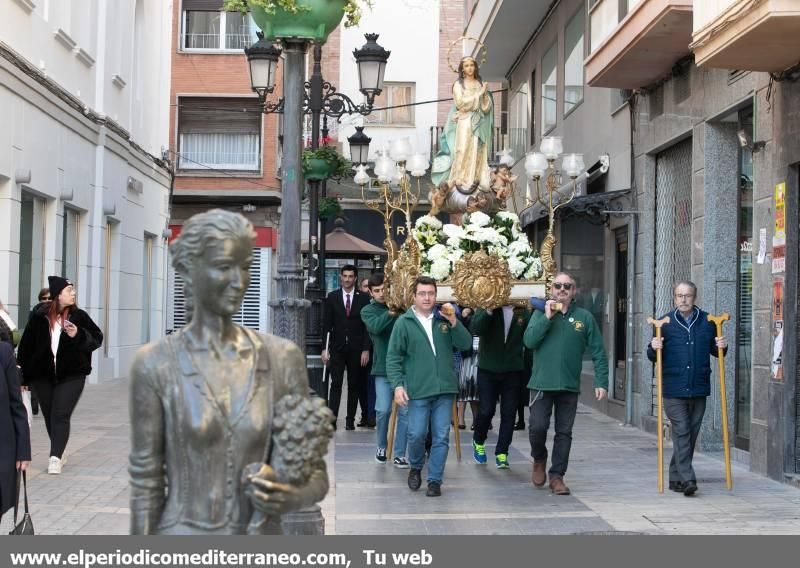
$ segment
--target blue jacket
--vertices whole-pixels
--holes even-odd
[[[707,319],[708,314],[694,306],[696,316],[688,326],[676,309],[666,315],[670,318],[670,323],[662,326],[663,347],[662,354],[662,395],[668,398],[685,398],[710,396],[710,383],[711,369],[709,355],[718,356],[718,351],[715,340],[717,327]],[[656,362],[656,352],[648,345],[647,354],[650,361]]]

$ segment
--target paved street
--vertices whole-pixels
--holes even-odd
[[[659,495],[656,491],[655,438],[635,429],[623,427],[606,416],[581,408],[577,419],[570,468],[566,480],[574,493],[568,497],[556,497],[529,484],[528,437],[517,434],[510,454],[511,470],[497,471],[492,464],[494,436],[487,443],[490,465],[478,466],[472,462],[469,430],[462,432],[463,460],[457,463],[452,446],[441,498],[425,498],[424,489],[412,494],[406,486],[407,471],[374,462],[374,431],[338,432],[328,459],[333,486],[323,506],[327,534],[564,534],[594,532],[625,531],[661,534],[716,534],[749,533],[800,534],[800,490],[748,472],[734,463],[735,491],[725,490],[723,463],[715,457],[700,455],[696,460],[701,492],[693,499],[669,492]],[[87,387],[77,409],[63,475],[50,477],[46,473],[48,446],[41,416],[37,416],[33,428],[34,464],[29,486],[33,518],[38,534],[126,534],[128,529],[127,451],[129,426],[126,381]],[[12,521],[10,513],[3,518],[1,534],[7,534]]]

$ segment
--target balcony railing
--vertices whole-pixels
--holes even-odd
[[[242,50],[253,44],[258,39],[252,34],[247,33],[231,34],[225,34],[221,37],[219,33],[189,33],[183,34],[181,44],[183,49],[202,50],[217,50],[221,49],[232,50]],[[224,43],[224,48],[220,47],[221,43]]]

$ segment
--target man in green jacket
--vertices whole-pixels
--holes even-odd
[[[458,320],[452,306],[446,303],[440,311],[434,311],[437,290],[435,279],[420,276],[414,284],[414,306],[397,319],[389,343],[386,364],[387,377],[394,388],[394,401],[401,406],[408,406],[408,455],[410,466],[408,487],[415,492],[421,485],[421,470],[425,461],[425,440],[430,423],[432,438],[427,478],[428,486],[426,495],[432,497],[440,496],[444,470],[449,448],[449,433],[454,398],[458,391],[458,383],[453,364],[453,350],[466,350],[472,345],[472,336]]]
[[[545,444],[551,415],[555,407],[555,432],[549,477],[551,491],[558,495],[568,495],[570,491],[563,481],[567,468],[572,439],[572,430],[576,414],[579,395],[583,354],[588,348],[592,357],[595,373],[594,385],[597,401],[606,397],[608,386],[608,363],[600,330],[591,313],[573,304],[576,289],[575,281],[569,274],[561,272],[556,275],[551,286],[551,299],[546,302],[544,312],[536,311],[531,318],[523,339],[524,346],[534,351],[533,373],[527,387],[531,390],[531,404],[529,434],[533,460],[532,483],[541,488],[547,481],[546,466],[548,454]],[[562,304],[559,312],[554,309],[557,302]]]
[[[368,291],[372,299],[371,303],[361,310],[361,317],[373,343],[372,373],[374,377],[376,396],[375,404],[376,420],[377,449],[375,458],[378,463],[386,463],[387,437],[390,413],[393,399],[393,391],[386,375],[386,358],[390,337],[397,318],[386,306],[384,296],[385,277],[383,273],[375,273],[368,278]],[[406,457],[407,431],[407,407],[399,407],[393,451],[393,465],[404,470],[409,467]]]
[[[501,418],[495,454],[496,468],[501,469],[509,469],[508,450],[513,437],[514,423],[521,382],[525,380],[523,374],[524,364],[522,338],[530,317],[530,311],[523,308],[515,308],[509,305],[495,310],[478,309],[470,324],[470,331],[480,338],[479,348],[477,378],[479,410],[473,435],[473,457],[477,464],[485,464],[487,460],[485,446],[488,430],[499,399]]]

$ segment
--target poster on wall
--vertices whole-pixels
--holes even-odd
[[[785,225],[786,221],[785,208],[785,190],[786,184],[783,182],[776,185],[774,197],[775,217],[773,240],[772,269],[772,274],[779,274],[785,272],[785,252],[786,238]]]
[[[784,284],[783,279],[776,279],[773,283],[772,314],[773,328],[773,339],[771,357],[771,378],[778,381],[783,381],[783,363],[782,358],[784,330]]]

